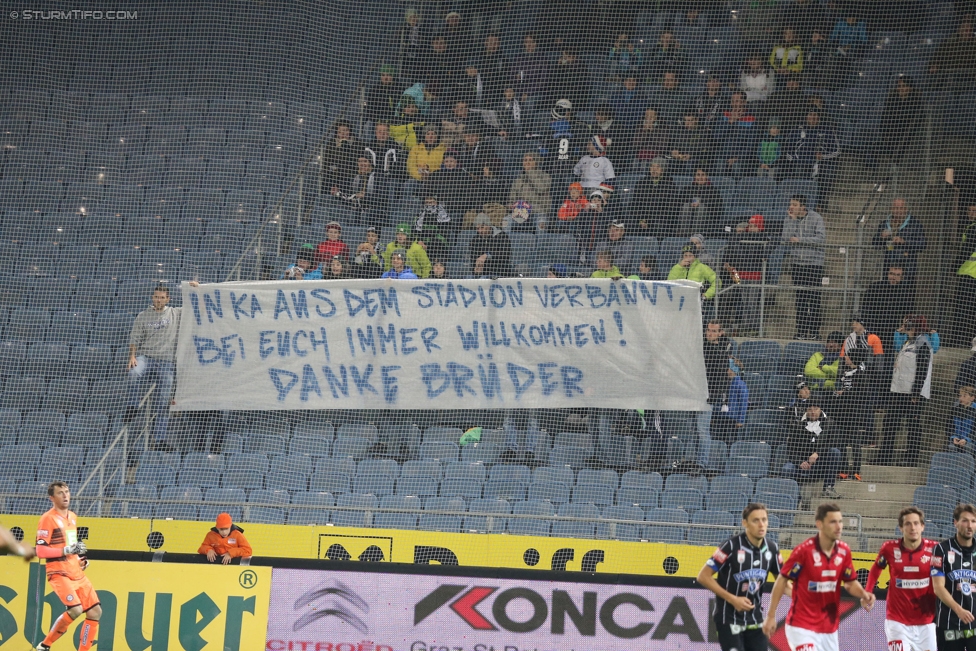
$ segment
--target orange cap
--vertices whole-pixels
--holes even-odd
[[[218,529],[223,528],[230,528],[232,524],[232,520],[231,515],[225,512],[218,515],[216,519],[216,526]]]

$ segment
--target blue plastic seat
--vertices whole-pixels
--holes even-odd
[[[247,522],[270,524],[284,524],[286,519],[286,510],[290,502],[290,493],[286,490],[255,490],[250,493],[245,513]],[[261,505],[281,505],[279,506],[254,506],[250,504]]]
[[[413,530],[417,529],[418,515],[410,513],[392,512],[377,512],[374,516],[373,523],[375,527],[380,528]],[[379,504],[381,508],[409,509],[415,511],[420,511],[422,507],[420,498],[413,496],[391,496],[383,497]]]
[[[653,524],[646,524],[642,529],[642,538],[652,542],[679,543],[684,542],[687,536],[688,527],[679,525],[690,523],[690,519],[688,513],[680,509],[659,508],[646,510],[645,521]]]
[[[159,496],[160,502],[155,505],[154,512],[154,517],[161,519],[186,520],[198,520],[199,505],[195,504],[175,503],[163,503],[168,501],[173,502],[200,502],[204,499],[201,489],[195,486],[185,486],[175,487],[169,486],[161,489]]]
[[[311,457],[301,455],[278,456],[271,459],[271,466],[265,482],[268,490],[308,491],[308,478],[312,468],[312,461]]]
[[[439,461],[430,459],[424,460],[410,460],[405,462],[401,468],[401,478],[414,477],[419,477],[430,478],[436,481],[440,481],[443,476],[443,471],[444,467]],[[452,467],[449,463],[448,467]]]
[[[292,494],[291,506],[288,513],[287,524],[296,525],[307,525],[314,524],[323,525],[329,523],[331,516],[331,511],[326,508],[312,508],[316,507],[331,507],[335,505],[335,499],[331,493],[310,491],[311,492],[296,492]],[[300,506],[306,508],[295,508]]]
[[[510,501],[521,501],[526,499],[527,487],[524,483],[514,480],[490,480],[484,485],[483,496],[486,499],[500,498]]]
[[[550,536],[551,520],[542,518],[551,518],[554,514],[553,506],[549,502],[539,501],[520,501],[515,504],[512,510],[512,515],[528,515],[543,516],[539,518],[509,518],[508,523],[508,532],[514,535],[530,535],[546,537]]]
[[[733,534],[738,523],[737,516],[724,511],[706,511],[697,511],[692,517],[692,524],[709,525],[718,525],[724,527],[720,529],[704,528],[690,528],[688,534],[688,542],[692,544],[713,545],[720,545]]]
[[[698,490],[683,488],[681,489],[666,489],[660,496],[661,507],[667,509],[683,509],[690,512],[700,510],[704,508],[702,493]]]
[[[333,445],[333,458],[350,458],[356,461],[362,460],[366,455],[371,444],[368,439],[359,437],[338,437]]]
[[[604,484],[585,484],[581,485],[577,484],[573,491],[571,503],[589,503],[601,507],[610,506],[614,501],[614,489]]]
[[[664,483],[664,490],[687,489],[693,489],[703,494],[708,492],[708,486],[707,479],[703,476],[695,476],[679,473],[670,475]]]
[[[602,522],[597,524],[595,536],[599,539],[617,540],[634,542],[641,541],[641,525],[639,524],[617,522],[613,523],[606,523]],[[602,519],[629,520],[640,522],[644,520],[644,510],[635,506],[609,506],[603,510]]]
[[[551,536],[590,539],[595,537],[596,522],[586,521],[557,521],[553,523]],[[600,511],[593,503],[569,503],[561,506],[558,511],[558,516],[581,518],[600,518]]]
[[[450,463],[444,468],[443,477],[449,479],[464,479],[483,483],[488,477],[488,467],[482,463],[470,463],[460,462],[458,463]],[[500,478],[493,475],[492,478]]]
[[[158,499],[157,488],[154,484],[138,484],[123,485],[116,492],[110,511],[112,517],[120,517],[150,519],[154,514],[154,502]],[[131,499],[148,500],[140,502],[126,501]]]
[[[482,497],[483,487],[482,482],[468,478],[445,478],[440,485],[440,495],[443,497],[462,497],[468,499],[476,499]],[[524,499],[524,486],[522,491],[523,497],[518,499]],[[491,497],[488,494],[484,497]]]
[[[420,459],[435,459],[439,460],[443,463],[458,462],[460,453],[458,444],[442,441],[437,442],[426,442],[421,444],[420,449]]]
[[[245,490],[233,488],[210,488],[205,491],[203,502],[209,503],[200,507],[198,514],[199,520],[208,521],[215,520],[220,513],[225,512],[231,515],[233,521],[243,521],[243,506],[233,505],[246,502]]]
[[[775,514],[783,526],[792,526],[795,514],[781,511],[795,511],[798,505],[798,501],[796,497],[786,493],[764,492],[757,492],[753,501],[764,504],[770,509],[780,511],[780,512]]]
[[[735,475],[744,475],[752,479],[760,479],[764,477],[768,474],[768,461],[762,458],[756,457],[730,457],[726,469],[726,474]]]
[[[438,495],[438,482],[434,479],[430,477],[414,476],[398,478],[396,485],[396,495],[411,495],[419,497],[429,497]]]
[[[565,503],[569,501],[570,493],[570,488],[561,482],[541,481],[536,481],[529,485],[528,496],[528,500],[544,500],[557,505]]]
[[[505,499],[475,499],[469,503],[468,511],[471,515],[465,517],[462,526],[463,531],[474,531],[486,533],[498,533],[506,531],[508,520],[506,516],[512,512],[512,505]]]
[[[352,481],[350,476],[345,474],[334,472],[321,472],[317,469],[310,478],[309,490],[313,492],[328,492],[334,495],[339,495],[352,492]]]

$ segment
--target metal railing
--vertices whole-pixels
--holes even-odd
[[[150,409],[145,409],[145,415],[142,428],[132,436],[131,422],[124,424],[107,448],[102,456],[75,492],[75,498],[87,498],[85,491],[94,480],[97,484],[97,497],[89,499],[102,499],[106,497],[105,492],[106,488],[121,474],[119,485],[124,484],[126,479],[125,475],[128,469],[129,451],[136,449],[133,445],[142,442],[144,451],[149,449],[149,439],[156,417],[155,413]],[[158,385],[153,383],[146,392],[135,409],[142,410],[151,399]],[[109,470],[108,466],[112,463],[113,456],[112,451],[119,447],[121,448],[121,462],[113,469]],[[82,513],[88,515],[101,516],[101,502],[97,500],[97,513]]]

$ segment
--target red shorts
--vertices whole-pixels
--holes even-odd
[[[89,579],[85,576],[78,580],[73,580],[61,574],[48,575],[48,581],[66,608],[72,608],[80,605],[85,612],[95,606],[100,604],[97,594]]]

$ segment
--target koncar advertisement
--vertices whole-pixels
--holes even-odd
[[[720,650],[708,610],[714,595],[704,589],[445,576],[428,576],[370,572],[335,572],[274,569],[267,647],[269,651],[305,649],[392,651],[537,651]],[[884,602],[880,602],[870,615],[852,601],[844,601],[840,636],[842,649],[871,651],[884,646]],[[788,650],[782,627],[772,639],[773,649]],[[785,599],[779,617],[784,618],[789,601]]]

